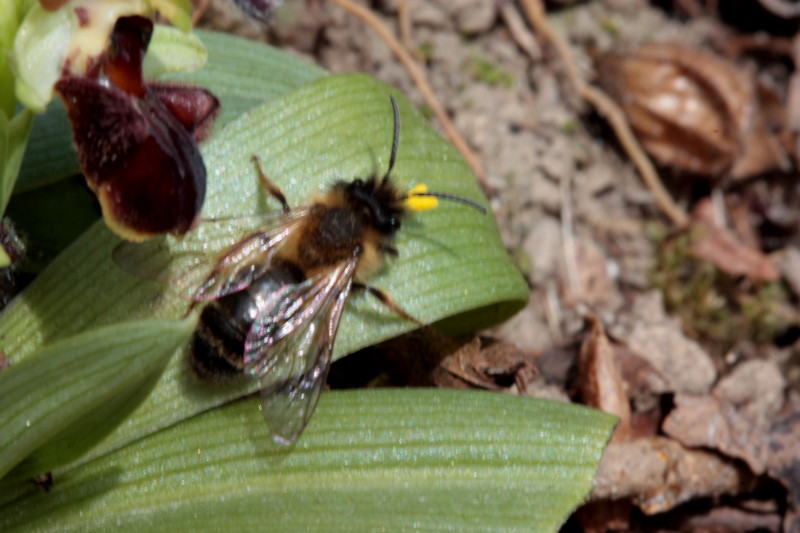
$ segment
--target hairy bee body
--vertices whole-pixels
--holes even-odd
[[[275,253],[270,269],[241,290],[210,301],[203,310],[193,338],[190,362],[193,370],[201,379],[218,380],[238,374],[244,367],[243,357],[247,335],[259,315],[277,315],[285,302],[267,297],[290,285],[296,285],[322,274],[344,261],[357,260],[355,275],[360,281],[366,279],[380,264],[382,250],[391,249],[391,239],[399,228],[401,219],[405,213],[402,194],[390,183],[371,178],[351,182],[337,181],[326,194],[317,198],[302,217],[298,226]]]
[[[199,378],[210,381],[217,381],[240,375],[244,367],[243,356],[246,337],[260,311],[259,301],[263,301],[263,295],[271,293],[288,284],[297,284],[304,280],[302,272],[293,265],[288,263],[273,268],[244,289],[211,301],[202,311],[192,341],[190,363],[192,370]]]

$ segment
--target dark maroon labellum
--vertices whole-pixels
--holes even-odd
[[[54,87],[65,103],[72,126],[80,163],[89,185],[100,201],[107,225],[116,233],[129,240],[142,240],[161,233],[182,234],[192,228],[202,208],[206,185],[206,172],[196,141],[208,131],[219,106],[217,99],[208,90],[187,86],[146,83],[142,77],[142,63],[152,31],[152,20],[137,16],[119,18],[112,33],[108,49],[98,62],[99,67],[84,75],[64,74]]]

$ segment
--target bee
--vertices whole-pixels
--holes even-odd
[[[282,210],[259,215],[203,221],[197,229],[186,234],[176,250],[163,248],[142,253],[142,247],[157,247],[149,242],[137,245],[125,243],[114,251],[114,260],[126,270],[150,278],[162,275],[187,288],[194,303],[207,303],[201,312],[190,350],[191,367],[200,378],[213,379],[243,372],[261,380],[262,410],[276,443],[290,446],[302,432],[314,411],[327,374],[339,324],[352,290],[367,292],[400,317],[423,325],[394,302],[388,294],[366,282],[380,268],[384,256],[398,256],[393,240],[408,212],[435,208],[439,199],[453,200],[485,212],[480,204],[460,196],[428,191],[424,184],[403,192],[390,181],[398,150],[400,122],[397,104],[393,97],[394,131],[388,170],[383,176],[337,182],[307,205],[291,209],[282,191],[266,177],[256,156],[252,158],[263,187],[282,205]]]

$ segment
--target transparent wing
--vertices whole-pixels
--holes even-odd
[[[268,300],[249,332],[245,344],[244,360],[246,371],[261,379],[263,413],[276,443],[290,446],[304,429],[315,408],[329,368],[336,334],[357,266],[357,258],[353,260],[341,263],[326,274],[295,285],[288,285],[280,290],[265,296]]]
[[[278,211],[261,214],[203,220],[198,227],[180,238],[169,236],[155,238],[143,243],[124,242],[117,246],[112,254],[113,261],[122,269],[140,278],[173,284],[182,290],[186,296],[197,301],[215,299],[242,289],[270,268],[273,255],[290,234],[297,228],[309,209],[297,209],[288,214]]]

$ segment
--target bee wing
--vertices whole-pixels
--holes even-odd
[[[114,249],[111,257],[120,268],[142,279],[169,283],[176,286],[190,298],[197,301],[215,299],[242,289],[270,268],[273,254],[296,228],[307,213],[308,209],[299,209],[287,214],[279,211],[261,214],[203,220],[196,229],[179,238],[169,236],[155,238],[142,243],[123,242]]]
[[[304,429],[315,408],[330,365],[332,352],[343,309],[350,291],[357,264],[356,258],[338,265],[326,274],[283,289],[269,296],[273,301],[268,303],[249,331],[245,344],[244,359],[246,371],[261,378],[263,413],[276,443],[290,446]]]

